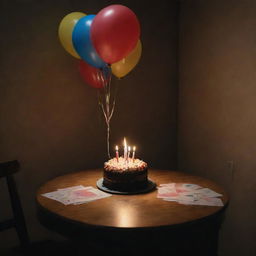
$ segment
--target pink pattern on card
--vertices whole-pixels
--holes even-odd
[[[73,192],[75,193],[74,194],[77,196],[90,197],[95,196],[95,193],[92,192],[87,190],[77,190]]]

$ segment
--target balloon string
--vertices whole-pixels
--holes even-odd
[[[104,115],[105,120],[107,123],[107,117],[104,107],[102,100],[101,90],[99,90],[98,93],[98,102],[101,108]],[[101,80],[102,80],[103,86],[104,89],[105,84],[103,79],[102,72],[99,71],[99,75]]]
[[[107,122],[107,149],[109,160],[111,158],[110,153],[110,142],[109,144],[110,138],[110,122]]]
[[[113,101],[111,114],[110,115],[110,119],[111,119],[115,108],[116,98],[117,93],[118,89],[118,85],[116,84],[115,83],[115,88]]]
[[[109,158],[111,158],[110,153],[110,121],[113,115],[115,106],[116,90],[114,95],[112,105],[111,102],[111,73],[104,74],[104,70],[101,70],[100,75],[104,85],[102,92],[101,94],[99,91],[98,98],[99,104],[102,110],[105,120],[107,128],[107,153]]]
[[[113,112],[113,107],[112,105],[112,110],[110,109],[111,91],[110,84],[111,86],[111,72],[110,75],[108,73],[107,78],[107,91],[106,98],[107,114],[108,119],[107,122],[107,147],[108,157],[111,158],[110,155],[110,122]]]

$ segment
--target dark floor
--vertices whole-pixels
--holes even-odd
[[[97,240],[82,243],[77,241],[73,243],[67,240],[63,241],[54,241],[50,240],[34,242],[29,245],[28,248],[22,250],[21,248],[17,247],[4,250],[0,248],[0,256],[109,256],[141,256],[145,255],[164,256],[170,255],[171,256],[191,256],[195,255],[200,256],[217,256],[214,252],[203,253],[199,249],[197,254],[194,254],[189,245],[187,249],[177,250],[171,246],[171,241],[161,244],[161,246],[156,245],[152,247],[152,244],[147,244],[147,246],[141,247],[139,246],[141,242],[140,239],[136,239],[133,244],[128,247],[124,247],[117,241],[113,242],[112,247],[104,240],[99,243]]]
[[[34,242],[25,250],[18,247],[3,250],[2,251],[0,247],[0,256],[92,256],[90,255],[97,256],[103,256],[101,255],[108,256],[138,256],[144,255],[144,253],[139,251],[135,248],[130,248],[128,253],[127,249],[124,251],[122,247],[118,244],[111,247],[105,247],[105,245],[101,245],[96,242],[94,243],[92,242],[81,245],[81,243],[77,246],[73,243],[69,241],[54,241],[48,240],[46,241]],[[150,256],[151,254],[146,253]],[[80,248],[78,251],[78,246]],[[161,253],[157,255],[162,255]]]
[[[58,255],[65,256],[74,256],[78,255],[76,248],[73,244],[68,241],[63,241],[59,242],[55,241],[47,240],[46,241],[34,242],[27,248],[26,249],[22,249],[18,247],[3,250],[2,251],[0,247],[0,255],[3,256],[32,256],[60,256]]]
[[[157,254],[155,250],[154,252],[149,251],[145,252],[144,250],[140,250],[136,245],[131,248],[125,250],[118,244],[113,245],[115,246],[109,247],[105,245],[101,246],[97,243],[93,243],[81,245],[79,250],[77,248],[74,244],[68,241],[62,241],[60,242],[48,240],[49,241],[44,241],[36,242],[32,243],[26,250],[21,250],[19,247],[3,250],[2,251],[0,247],[0,256],[103,256],[101,255],[108,256],[141,256],[145,255],[149,256],[152,255],[163,256],[168,255],[177,256],[178,254],[171,254],[166,251],[165,248],[159,249],[158,247]]]

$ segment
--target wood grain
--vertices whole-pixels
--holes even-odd
[[[86,170],[69,174],[50,180],[39,188],[37,194],[37,202],[41,209],[53,213],[63,219],[69,220],[78,224],[102,227],[125,228],[145,228],[168,227],[179,224],[183,224],[206,218],[214,215],[221,211],[227,205],[228,201],[228,197],[225,191],[212,181],[200,177],[194,176],[180,172],[165,170],[149,170],[149,178],[158,184],[173,182],[181,182],[192,183],[207,187],[223,195],[222,199],[224,207],[200,206],[192,206],[179,204],[175,202],[169,202],[158,199],[156,190],[146,194],[134,195],[112,195],[111,197],[79,205],[64,205],[56,201],[41,196],[42,193],[50,192],[58,189],[77,185],[92,186],[96,187],[96,181],[103,176],[102,170],[97,169],[93,170]]]

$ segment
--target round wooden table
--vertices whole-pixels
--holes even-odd
[[[173,241],[178,248],[172,247],[171,252],[179,252],[179,255],[183,255],[180,251],[184,249],[184,244],[179,241],[188,238],[192,241],[195,236],[201,240],[207,238],[208,247],[202,250],[202,255],[217,255],[217,246],[218,232],[220,227],[222,215],[228,203],[228,197],[225,191],[215,183],[204,178],[190,175],[185,173],[166,170],[149,170],[149,178],[158,184],[174,182],[191,183],[209,188],[223,195],[221,198],[225,206],[221,207],[190,205],[183,205],[176,202],[168,202],[161,199],[157,198],[157,189],[146,194],[132,195],[113,195],[110,197],[78,205],[64,205],[58,202],[42,196],[43,193],[54,191],[58,189],[76,185],[91,186],[96,187],[96,181],[103,176],[102,170],[97,169],[95,170],[88,170],[72,173],[52,179],[40,187],[37,193],[36,202],[37,200],[38,215],[40,222],[48,228],[78,241],[96,239],[106,244],[110,245],[112,241],[120,243],[125,242],[131,248],[131,240],[138,239],[142,243],[147,243],[147,247],[154,246],[160,256],[161,254],[159,247],[167,241]],[[185,243],[190,246],[189,253],[193,249],[197,250],[197,255],[201,255],[199,249],[194,243]],[[205,254],[207,249],[211,252]],[[164,249],[164,255],[167,249]]]

